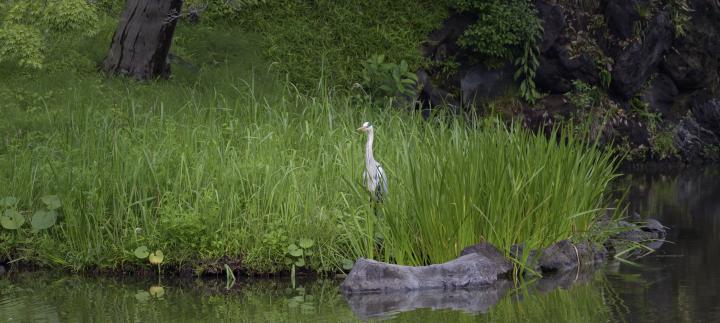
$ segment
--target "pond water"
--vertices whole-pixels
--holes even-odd
[[[0,322],[351,322],[376,319],[403,322],[586,322],[720,322],[720,273],[715,266],[720,265],[720,173],[704,170],[671,175],[653,175],[635,174],[626,176],[619,185],[630,186],[629,197],[631,210],[657,219],[669,227],[668,240],[658,252],[630,263],[613,262],[593,273],[575,272],[527,283],[519,288],[503,282],[492,288],[478,291],[434,292],[345,298],[338,291],[339,280],[301,281],[293,288],[288,280],[241,280],[229,289],[223,279],[164,280],[161,284],[144,280],[50,274],[46,272],[6,274],[0,278]]]

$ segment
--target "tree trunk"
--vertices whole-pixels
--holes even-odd
[[[127,0],[126,5],[112,41],[109,52],[104,61],[104,71],[111,73],[125,75],[141,80],[152,79],[158,77],[170,77],[170,66],[168,60],[168,55],[177,21],[181,12],[182,0]]]

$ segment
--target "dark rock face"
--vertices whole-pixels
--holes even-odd
[[[637,10],[640,1],[632,0],[607,0],[603,2],[605,6],[604,14],[606,23],[611,34],[620,39],[623,40],[633,37],[634,27],[641,17]]]
[[[696,103],[692,110],[692,114],[687,116],[679,122],[676,138],[676,144],[680,151],[682,156],[687,162],[696,163],[711,162],[720,161],[720,99],[712,99],[702,103]]]
[[[643,101],[647,102],[649,106],[652,110],[657,111],[665,115],[669,115],[672,111],[673,104],[675,103],[675,98],[679,95],[679,91],[673,80],[665,74],[656,74],[650,85],[642,94]]]
[[[460,82],[462,97],[462,102],[464,106],[479,106],[491,99],[505,94],[515,86],[513,79],[514,67],[509,65],[501,69],[489,69],[484,66],[475,66],[466,71]]]
[[[684,117],[696,106],[693,99],[700,93],[705,93],[710,98],[720,96],[720,39],[720,3],[716,0],[689,0],[688,22],[675,27],[667,1],[631,0],[602,0],[591,5],[547,0],[534,0],[534,4],[543,26],[543,35],[539,45],[539,64],[535,78],[536,89],[551,96],[561,95],[567,98],[578,93],[574,91],[574,82],[578,80],[596,88],[611,106],[620,109],[619,118],[602,130],[602,144],[623,145],[623,149],[630,149],[634,157],[678,159],[674,154],[655,154],[653,144],[667,145],[667,141],[655,141],[669,131],[677,131],[679,147],[684,160],[718,160],[706,153],[699,153],[699,147],[717,142],[713,137],[720,137],[718,131],[698,120],[688,120]],[[461,47],[456,43],[467,27],[477,21],[477,15],[454,13],[446,20],[441,28],[429,35],[421,50],[423,56],[440,65],[452,61],[459,68],[449,76],[441,68],[430,67],[420,72],[422,89],[419,98],[425,109],[448,104],[454,108],[472,109],[481,113],[484,105],[513,91],[506,91],[519,85],[512,78],[515,68],[509,59],[501,69],[491,69],[483,59],[470,50]],[[512,107],[512,114],[522,113],[527,122],[526,112],[530,110],[531,119],[552,121],[552,112],[542,110],[547,100],[542,100],[522,108]],[[646,111],[635,112],[634,98],[641,98],[650,108]],[[644,112],[660,115],[659,123],[653,119],[653,132],[648,131],[648,114]],[[574,112],[588,107],[574,107],[568,115],[575,116]],[[538,130],[534,121],[526,123]],[[662,152],[668,147],[658,147]]]
[[[438,289],[449,290],[461,288],[471,288],[492,285],[503,275],[512,270],[512,264],[506,259],[498,257],[499,251],[489,246],[475,252],[472,252],[451,261],[441,264],[417,267],[393,265],[366,259],[359,259],[341,286],[341,290],[346,294],[361,293],[380,293],[396,291],[405,291],[431,289]]]
[[[616,59],[612,75],[612,91],[623,99],[630,99],[640,90],[644,83],[657,68],[662,59],[665,52],[670,48],[673,38],[673,30],[669,15],[662,13],[656,17],[654,22],[644,36],[642,41],[636,41],[623,50]]]

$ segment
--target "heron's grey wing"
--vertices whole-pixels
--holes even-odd
[[[388,191],[388,187],[387,178],[384,170],[378,163],[377,168],[377,176],[378,184],[376,190],[376,191],[379,196],[377,197],[382,197],[382,195],[385,195]]]

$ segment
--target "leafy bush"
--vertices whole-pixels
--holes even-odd
[[[410,70],[407,64],[403,59],[400,64],[385,62],[385,55],[373,55],[363,63],[362,84],[363,88],[375,99],[386,99],[399,98],[403,96],[411,96],[415,94],[417,79],[417,75]]]
[[[94,7],[87,0],[30,1],[12,0],[0,4],[1,15],[0,20],[0,62],[5,61],[16,62],[19,66],[39,69],[43,67],[46,48],[57,42],[79,36],[85,37],[94,35],[97,31],[98,23],[98,16]]]
[[[459,12],[471,12],[478,16],[477,22],[468,27],[458,41],[459,45],[480,54],[482,59],[492,65],[508,60],[512,60],[517,68],[515,79],[521,82],[520,89],[521,98],[533,103],[539,96],[534,82],[535,72],[539,65],[537,44],[542,36],[542,23],[532,3],[525,0],[453,0],[453,5]]]

